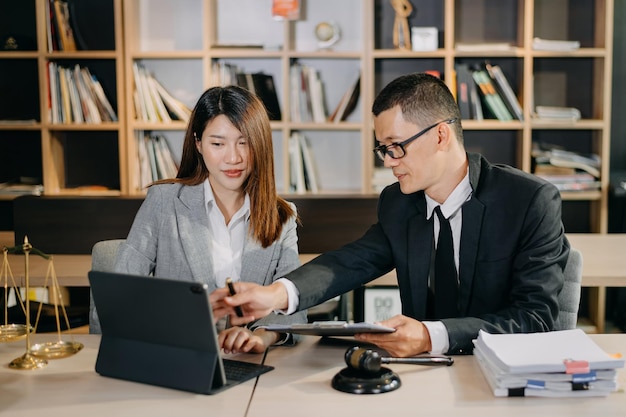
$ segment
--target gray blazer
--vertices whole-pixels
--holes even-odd
[[[207,284],[210,292],[217,289],[213,273],[212,260],[209,254],[210,230],[205,201],[203,184],[192,186],[186,186],[179,184],[163,184],[150,187],[145,200],[139,209],[127,238],[118,250],[115,266],[117,272],[139,275],[152,275],[164,278],[187,280]],[[295,216],[287,221],[278,240],[265,249],[254,239],[246,238],[242,255],[241,281],[268,285],[300,266],[297,243],[296,220]],[[253,329],[261,325],[271,323],[280,324],[303,323],[307,322],[306,311],[293,315],[272,314],[249,325]]]

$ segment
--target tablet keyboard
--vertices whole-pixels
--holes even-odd
[[[224,369],[227,381],[235,383],[249,380],[274,369],[274,367],[266,365],[228,359],[223,359]]]

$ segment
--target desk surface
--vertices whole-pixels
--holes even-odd
[[[155,417],[162,416],[244,416],[254,389],[255,380],[251,380],[223,391],[216,395],[202,395],[99,376],[95,371],[95,365],[100,337],[96,335],[73,335],[75,341],[81,341],[85,346],[83,350],[68,358],[47,361],[48,365],[43,368],[34,370],[14,370],[7,366],[14,359],[22,356],[25,351],[25,340],[0,344],[0,414],[13,417],[50,416],[76,417],[145,416]],[[33,337],[33,343],[58,339],[57,335],[44,334]],[[62,334],[62,340],[71,341],[70,335]],[[246,355],[253,359],[258,355]]]
[[[8,369],[8,363],[25,352],[24,341],[0,344],[0,414],[21,417],[39,415],[78,416],[82,417],[147,415],[152,416],[244,416],[250,402],[247,415],[251,417],[274,417],[288,414],[303,417],[350,415],[370,416],[393,415],[432,415],[451,416],[456,412],[467,417],[548,415],[553,416],[623,416],[626,408],[626,371],[619,370],[619,381],[623,391],[601,398],[550,399],[546,398],[497,398],[493,396],[473,356],[457,356],[453,366],[439,368],[410,365],[392,365],[402,380],[402,386],[394,392],[376,395],[354,395],[335,391],[330,384],[332,377],[344,367],[343,356],[348,344],[333,345],[321,344],[318,337],[307,336],[297,347],[277,347],[270,351],[265,362],[277,368],[260,377],[256,386],[250,381],[211,396],[202,395],[103,377],[94,371],[99,339],[98,335],[74,335],[75,340],[85,344],[85,349],[72,357],[50,361],[46,368],[30,371]],[[604,350],[625,353],[626,334],[591,335]],[[34,341],[55,340],[56,335],[35,335]],[[70,340],[70,335],[63,334],[63,340]]]
[[[416,365],[389,365],[400,377],[402,386],[395,391],[383,394],[367,395],[348,394],[334,390],[331,386],[332,377],[345,366],[343,359],[344,353],[351,345],[345,344],[332,346],[319,343],[319,339],[309,336],[296,348],[283,348],[271,350],[265,362],[276,367],[274,371],[260,378],[252,400],[249,417],[272,417],[277,415],[277,407],[290,411],[292,415],[317,417],[322,416],[372,416],[401,415],[487,417],[567,416],[623,416],[626,409],[626,392],[613,393],[607,397],[558,399],[552,398],[497,398],[492,394],[473,356],[456,356],[454,365],[450,367],[423,367]],[[601,347],[610,352],[626,352],[626,335],[595,335],[591,336]],[[626,372],[622,368],[619,372],[619,379],[622,390],[626,385]]]

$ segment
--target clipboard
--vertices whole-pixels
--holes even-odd
[[[390,333],[395,332],[394,328],[384,326],[372,323],[363,322],[353,323],[349,323],[345,321],[316,321],[316,322],[304,324],[278,325],[273,325],[259,326],[267,330],[284,333],[300,334],[305,335],[328,336],[352,336],[358,333]]]

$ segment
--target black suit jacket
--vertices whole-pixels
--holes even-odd
[[[563,270],[569,254],[569,245],[562,226],[560,194],[554,186],[528,173],[503,165],[493,165],[480,155],[468,153],[470,182],[473,192],[471,198],[462,206],[462,227],[459,259],[460,317],[442,320],[449,334],[449,354],[472,353],[472,340],[477,337],[479,328],[491,333],[541,332],[553,330],[558,311],[557,296],[563,285]],[[432,221],[426,221],[426,203],[423,191],[405,196],[397,183],[385,188],[379,197],[377,221],[361,238],[334,251],[327,252],[287,275],[300,291],[299,309],[305,309],[356,288],[396,268],[404,315],[420,320],[426,320],[426,304],[433,235]]]

